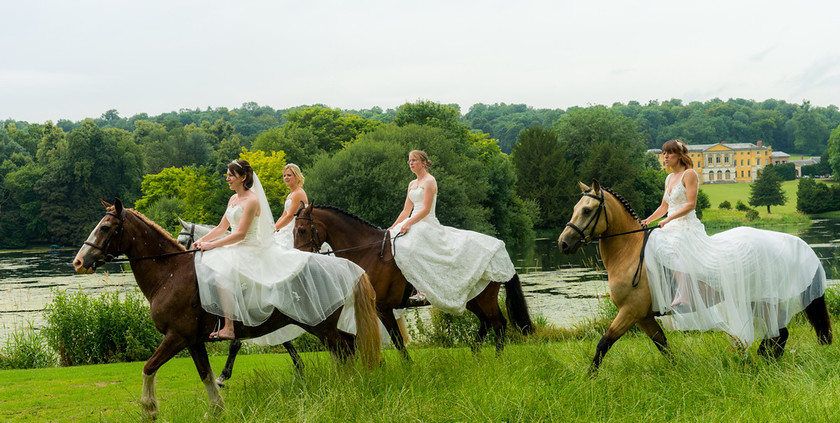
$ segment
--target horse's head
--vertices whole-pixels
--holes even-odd
[[[322,223],[317,221],[313,216],[314,202],[307,206],[301,201],[301,207],[296,211],[295,216],[293,236],[294,236],[294,247],[300,250],[305,251],[318,252],[322,244],[327,241],[326,236],[326,229]]]
[[[604,192],[597,181],[593,179],[593,186],[589,187],[581,182],[579,182],[582,192],[581,198],[574,207],[572,217],[558,239],[558,247],[564,254],[572,254],[578,252],[582,247],[590,242],[592,238],[604,232],[608,225],[606,213]]]
[[[101,200],[106,209],[106,214],[94,228],[74,259],[73,264],[77,273],[93,273],[95,269],[123,252],[122,236],[126,213],[121,200],[117,199],[113,205]]]
[[[188,249],[197,238],[196,235],[196,224],[184,221],[178,216],[178,220],[181,227],[182,228],[178,235],[177,239],[178,243]]]

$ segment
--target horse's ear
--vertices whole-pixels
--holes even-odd
[[[189,226],[187,222],[183,220],[179,217],[177,217],[178,220],[180,225],[185,229]]]
[[[302,201],[300,201],[300,206],[294,214],[295,217],[298,217],[301,213],[303,211],[306,209],[306,204]]]
[[[590,187],[586,185],[579,181],[579,183],[582,193],[588,192],[590,189]]]
[[[113,205],[109,203],[102,199],[100,199],[101,204],[107,209],[113,206]]]
[[[592,189],[595,194],[599,193],[601,189],[600,186],[599,182],[595,179],[593,177],[592,183],[593,181]]]
[[[119,198],[115,198],[115,204],[114,202],[115,211],[118,215],[123,213],[123,205],[120,199]]]

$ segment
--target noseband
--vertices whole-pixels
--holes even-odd
[[[109,211],[105,214],[115,217],[119,220],[117,227],[106,239],[104,245],[100,246],[86,240],[83,244],[89,246],[102,252],[104,255],[103,260],[94,262],[92,265],[94,269],[103,264],[111,261],[116,257],[108,252],[111,243],[116,236],[119,236],[121,242],[122,231],[124,224],[124,209],[122,214],[119,215],[114,212]]]
[[[191,223],[190,228],[188,232],[186,232],[183,230],[178,234],[180,238],[181,235],[187,235],[189,236],[187,245],[184,246],[187,248],[193,244],[195,240],[194,237],[196,225],[195,223]]]
[[[302,247],[309,246],[311,252],[316,253],[320,251],[320,247],[323,243],[320,241],[320,237],[316,227],[314,224],[314,219],[310,216],[306,217],[300,216],[296,216],[295,219],[302,220],[308,220],[310,228],[310,235],[311,237],[308,243],[301,246]],[[296,249],[300,247],[295,246]],[[293,237],[294,240],[294,234]]]
[[[581,195],[593,198],[599,201],[599,203],[594,216],[592,216],[584,227],[580,228],[570,221],[565,225],[571,228],[580,235],[583,243],[585,245],[589,244],[594,238],[594,232],[600,219],[602,209],[604,212],[604,217],[606,225],[609,226],[607,214],[605,208],[605,201],[603,192],[602,190],[599,197],[590,193],[591,188]],[[588,236],[584,233],[588,227],[590,231]]]

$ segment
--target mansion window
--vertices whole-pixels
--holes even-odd
[[[757,158],[757,165],[759,165],[760,167],[761,163],[761,158]]]

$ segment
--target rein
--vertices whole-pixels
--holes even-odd
[[[599,204],[596,213],[582,229],[570,222],[565,225],[575,230],[581,237],[583,244],[586,245],[593,241],[625,235],[640,232],[644,232],[643,241],[639,256],[639,261],[633,276],[631,283],[632,287],[637,287],[641,279],[641,272],[644,261],[644,253],[647,242],[652,231],[659,228],[659,226],[645,227],[638,229],[614,234],[594,236],[594,232],[597,226],[602,210],[604,215],[604,219],[607,227],[609,226],[603,190],[602,189],[599,197],[588,192],[581,194],[598,200]],[[592,225],[588,238],[584,231]]]
[[[106,260],[106,262],[117,263],[122,262],[126,262],[142,260],[151,260],[161,258],[198,252],[202,250],[198,249],[191,249],[189,250],[167,253],[151,256],[147,256],[127,258]]]

